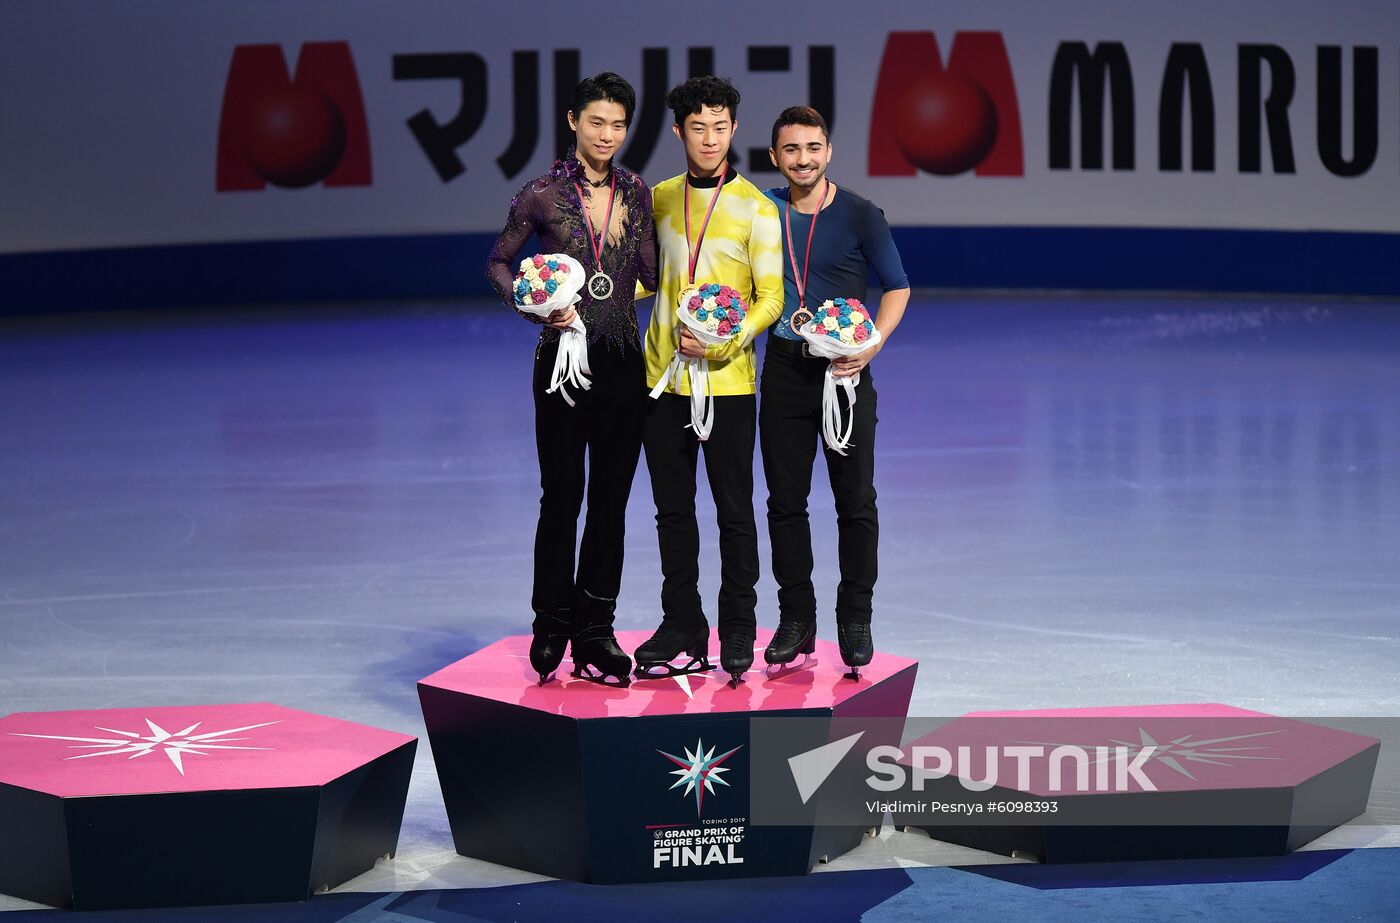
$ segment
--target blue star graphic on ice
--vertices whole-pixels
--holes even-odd
[[[713,782],[727,786],[730,784],[719,775],[730,770],[719,765],[740,749],[742,745],[716,757],[714,746],[706,753],[702,740],[697,739],[697,747],[693,753],[685,748],[685,760],[663,751],[656,751],[680,767],[670,773],[679,777],[670,789],[686,785],[683,795],[695,794],[698,817],[702,813],[704,792],[714,793]]]

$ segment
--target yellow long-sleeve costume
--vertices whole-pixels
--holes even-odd
[[[784,296],[781,230],[777,208],[746,178],[731,172],[726,178],[703,239],[695,275],[695,285],[714,283],[727,285],[741,293],[749,309],[739,335],[722,344],[706,347],[712,393],[718,396],[756,394],[756,366],[753,340],[782,314]],[[657,295],[645,339],[647,387],[657,385],[675,353],[678,335],[675,308],[680,294],[689,287],[685,212],[686,178],[685,174],[660,182],[653,190],[653,206],[659,251]],[[691,244],[698,235],[715,189],[690,187]],[[690,393],[688,379],[683,375],[679,387],[670,382],[665,390],[683,395]]]

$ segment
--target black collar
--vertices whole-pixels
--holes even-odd
[[[719,177],[698,178],[687,173],[687,180],[690,187],[695,188],[715,188],[718,184]],[[731,167],[725,174],[724,184],[727,185],[739,176],[738,172]]]

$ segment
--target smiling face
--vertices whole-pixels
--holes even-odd
[[[726,161],[733,135],[738,125],[727,106],[702,106],[700,113],[693,113],[685,117],[684,125],[673,125],[673,130],[683,143],[689,171],[694,175],[702,178],[717,175]]]
[[[596,168],[603,169],[614,155],[625,139],[628,128],[625,109],[621,104],[610,100],[602,99],[588,103],[579,113],[568,112],[568,121],[576,136],[576,153]]]
[[[831,156],[831,145],[825,133],[818,127],[803,125],[786,125],[779,130],[776,147],[770,150],[770,158],[791,185],[800,188],[811,188],[820,182],[825,175]]]

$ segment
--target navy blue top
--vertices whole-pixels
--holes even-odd
[[[822,212],[812,242],[810,267],[807,274],[806,306],[812,311],[825,301],[839,297],[865,300],[870,270],[874,269],[884,292],[910,287],[884,213],[870,201],[839,186],[831,203]],[[791,330],[790,319],[799,303],[791,256],[795,254],[798,271],[802,270],[812,216],[790,209],[791,231],[796,244],[789,243],[784,213],[788,211],[788,188],[768,189],[765,194],[777,206],[782,226],[785,294],[783,314],[769,332],[793,341],[802,339]],[[876,307],[871,305],[872,317]]]

